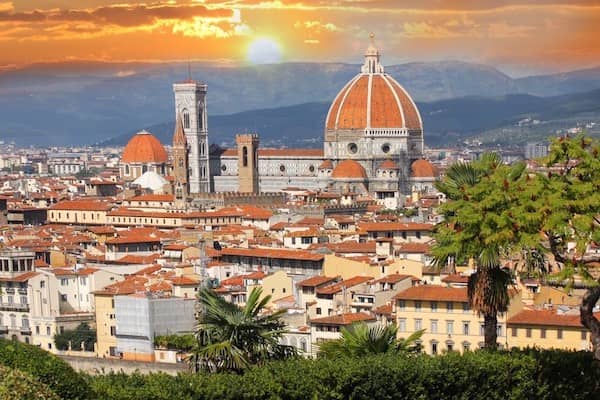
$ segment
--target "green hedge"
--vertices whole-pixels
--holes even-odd
[[[111,374],[88,379],[97,399],[123,400],[144,399],[150,400],[185,399],[467,399],[600,399],[600,367],[594,362],[590,353],[527,350],[520,351],[489,353],[484,351],[461,355],[454,353],[436,357],[422,355],[410,357],[384,355],[353,359],[327,360],[296,360],[270,363],[261,368],[252,368],[243,375],[225,374],[203,375],[181,374],[175,378],[164,374],[142,375]]]
[[[46,351],[36,346],[29,345],[15,341],[0,340],[0,364],[7,367],[20,370],[32,376],[47,386],[62,399],[77,400],[89,399],[91,396],[90,390],[84,377],[79,374],[67,363]]]

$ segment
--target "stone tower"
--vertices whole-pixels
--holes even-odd
[[[174,186],[175,202],[182,205],[185,203],[189,193],[189,188],[188,149],[186,136],[184,132],[183,120],[182,120],[181,115],[177,115],[173,139],[172,155],[173,163]]]
[[[206,103],[207,85],[190,79],[173,84],[173,88],[175,99],[175,110],[176,116],[181,116],[183,128],[186,137],[188,148],[188,163],[189,190],[190,194],[210,191],[209,157]]]
[[[236,140],[238,152],[238,166],[239,192],[254,193],[259,193],[258,164],[258,153],[259,139],[257,134],[236,134]]]

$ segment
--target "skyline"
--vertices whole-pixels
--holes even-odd
[[[267,62],[360,62],[372,31],[385,65],[416,61],[458,60],[492,65],[514,76],[586,68],[600,65],[600,46],[595,39],[600,33],[596,21],[600,20],[600,4],[596,1],[578,1],[570,4],[554,1],[532,1],[496,0],[474,5],[467,1],[404,1],[400,9],[393,0],[307,0],[303,1],[217,0],[143,2],[139,1],[80,0],[75,9],[68,0],[28,0],[8,2],[0,0],[0,69],[33,63],[83,60],[113,62],[146,61],[197,61],[220,62],[239,65]]]

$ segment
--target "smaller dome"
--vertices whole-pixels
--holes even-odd
[[[420,159],[412,163],[411,170],[411,177],[418,178],[434,178],[438,176],[437,168],[432,165],[429,161],[424,159]]]
[[[141,131],[136,134],[128,143],[124,149],[122,154],[121,161],[125,163],[166,163],[168,160],[168,156],[166,151],[158,139],[150,133],[146,131]]]
[[[335,168],[332,173],[332,177],[334,178],[349,179],[347,178],[355,179],[353,178],[363,179],[367,179],[367,174],[365,170],[359,162],[352,160],[344,160],[338,164]]]
[[[379,169],[392,169],[396,170],[400,168],[399,167],[394,161],[390,159],[386,159],[386,160],[382,162],[379,166]]]
[[[164,177],[153,171],[147,171],[135,180],[133,183],[139,185],[143,188],[152,190],[153,192],[162,190],[168,182]]]
[[[333,169],[333,164],[331,160],[327,159],[320,164],[319,169]]]

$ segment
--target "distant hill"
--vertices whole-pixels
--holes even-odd
[[[543,98],[530,95],[509,95],[490,98],[473,96],[432,102],[422,102],[417,104],[424,120],[426,144],[435,145],[454,143],[470,137],[476,137],[486,142],[486,135],[494,133],[499,129],[514,129],[518,121],[528,118],[540,121],[540,125],[519,127],[516,137],[505,137],[507,143],[521,143],[531,139],[544,139],[551,135],[552,130],[540,131],[540,135],[536,134],[536,129],[549,123],[558,124],[580,117],[584,120],[600,120],[600,89],[589,92]],[[232,146],[235,133],[252,132],[259,132],[262,146],[273,147],[322,147],[324,121],[329,107],[329,102],[317,102],[285,107],[255,110],[228,115],[208,117],[210,141],[223,146]],[[154,133],[164,143],[170,143],[173,131],[173,122],[148,126],[146,129]],[[103,142],[104,145],[124,145],[136,131],[132,131],[128,133]],[[502,137],[491,140],[500,143]]]
[[[75,62],[64,64],[35,64],[22,69],[0,71],[0,140],[13,140],[20,144],[58,145],[65,144],[91,144],[173,119],[173,107],[172,83],[185,77],[188,65],[181,63],[114,63]],[[328,63],[292,63],[244,67],[218,66],[202,63],[193,63],[191,67],[194,77],[207,82],[209,88],[208,101],[209,114],[213,119],[220,115],[230,115],[246,111],[322,102],[329,103],[346,82],[359,71],[359,66],[354,64]],[[495,97],[518,93],[542,97],[569,94],[600,88],[600,68],[551,75],[514,79],[490,66],[454,61],[411,63],[386,67],[386,71],[404,85],[416,101],[429,103],[472,96]],[[310,130],[319,123],[313,125],[298,118],[296,122]],[[242,129],[255,129],[252,124]],[[212,121],[213,127],[217,128],[219,123]]]

